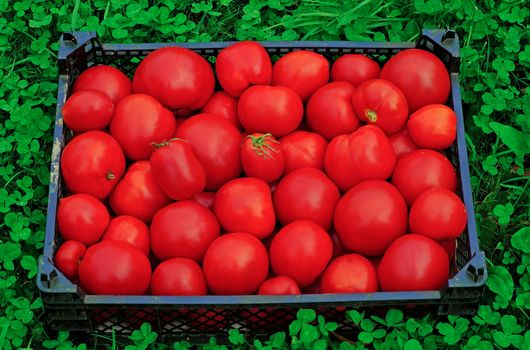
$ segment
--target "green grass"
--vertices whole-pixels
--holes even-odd
[[[301,311],[288,332],[273,335],[268,342],[257,342],[232,330],[229,339],[230,348],[280,349],[288,347],[324,350],[330,344],[342,350],[367,348],[444,349],[465,349],[530,348],[529,314],[530,302],[530,246],[529,209],[530,97],[528,89],[530,77],[529,13],[527,0],[512,1],[476,0],[386,0],[301,1],[289,0],[250,1],[246,4],[231,0],[193,2],[165,0],[152,1],[98,0],[68,2],[35,0],[0,0],[0,174],[0,349],[85,349],[86,345],[77,343],[64,332],[51,336],[44,332],[42,303],[34,284],[38,257],[43,245],[53,121],[57,84],[56,52],[59,33],[71,30],[96,30],[104,42],[167,42],[237,40],[380,40],[403,41],[417,38],[420,28],[455,28],[462,39],[461,82],[465,107],[467,136],[477,221],[482,248],[488,253],[490,277],[483,303],[477,316],[468,318],[456,317],[435,321],[430,317],[413,319],[393,309],[384,319],[352,310],[346,316],[360,328],[355,339],[339,339],[330,333],[335,325],[316,318],[311,310]],[[188,348],[188,343],[157,344],[157,335],[145,324],[130,338],[130,344],[114,344],[111,349]],[[223,348],[213,338],[205,349]]]

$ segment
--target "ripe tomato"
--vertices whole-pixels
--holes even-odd
[[[147,55],[139,64],[133,77],[133,89],[135,93],[144,93],[152,96],[166,107],[175,110],[185,109],[192,110],[200,109],[207,101],[214,91],[215,80],[211,66],[202,56],[188,49],[180,47],[164,47],[156,50]]]
[[[218,80],[223,89],[229,94],[233,96],[239,96],[251,85],[266,85],[270,84],[272,76],[272,64],[268,54],[264,47],[257,42],[243,41],[234,44],[220,51],[217,57],[215,65]]]
[[[386,134],[391,134],[396,132],[402,128],[405,124],[408,116],[408,108],[405,96],[401,90],[395,85],[389,81],[382,79],[374,79],[365,82],[358,86],[352,96],[352,101],[356,114],[362,121],[379,126]]]
[[[300,220],[291,223],[283,227],[273,239],[270,249],[270,260],[272,269],[276,275],[284,275],[293,278],[299,287],[303,288],[311,285],[324,270],[330,260],[332,255],[333,245],[331,239],[325,230],[320,226],[310,221],[304,220]]]
[[[188,141],[196,157],[205,168],[207,176],[207,180],[206,189],[212,190],[216,190],[230,180],[239,176],[241,172],[241,153],[240,148],[242,137],[238,130],[229,122],[221,118],[206,113],[202,113],[194,116],[185,121],[179,128],[175,137]]]
[[[382,259],[378,268],[378,274],[380,285],[382,291],[407,291],[438,290],[447,284],[449,272],[449,263],[447,254],[441,246],[430,238],[417,234],[406,234],[393,242],[386,251]]]
[[[128,215],[116,216],[111,220],[101,240],[106,240],[106,239],[122,241],[130,244],[139,250],[147,256],[149,255],[150,247],[150,239],[149,230],[146,224],[138,218]]]
[[[285,161],[285,169],[284,173],[287,174],[296,169],[310,167],[319,169],[323,169],[325,151],[327,146],[327,141],[320,134],[304,131],[296,131],[287,135],[280,139],[280,145]]]
[[[55,255],[54,260],[55,265],[67,278],[73,282],[77,282],[79,264],[83,257],[87,249],[85,245],[77,241],[70,240],[65,242],[60,246]]]
[[[294,295],[301,294],[300,290],[294,279],[287,276],[278,276],[269,279],[263,282],[260,287],[258,291],[258,295]]]
[[[151,237],[151,245],[154,255],[161,261],[177,257],[188,258],[200,262],[202,259],[208,247],[220,234],[220,227],[218,221],[211,211],[192,201],[180,201],[169,205],[159,210],[154,216],[150,227]]]
[[[455,112],[450,108],[444,105],[438,104],[424,106],[412,114],[407,124],[407,127],[411,137],[417,145],[423,148],[428,148],[438,150],[442,150],[449,147],[456,140],[456,130],[457,118]]]
[[[276,137],[281,137],[295,130],[299,125],[302,120],[303,114],[303,106],[302,102],[296,93],[292,90],[283,86],[270,86],[259,85],[248,88],[241,96],[238,103],[238,112],[240,121],[243,127],[250,133],[260,132],[261,133],[270,133]]]
[[[161,208],[171,202],[171,201],[161,190],[154,177],[149,161],[139,161],[130,165],[122,180],[118,184],[110,195],[109,202],[112,209],[117,215],[131,215],[145,222],[150,222],[154,214]]]
[[[289,87],[297,93],[304,102],[308,100],[311,95],[319,88],[329,81],[329,63],[325,57],[315,52],[303,50],[299,50],[287,54],[282,57],[274,64],[272,74],[272,85],[279,85]]]
[[[221,236],[211,243],[205,255],[203,263],[203,268],[207,283],[209,288],[213,294],[224,295],[242,295],[254,293],[266,278],[268,273],[269,265],[266,249],[260,241],[252,235],[247,233],[229,233]]]
[[[114,110],[114,106],[111,99],[103,92],[95,90],[83,90],[73,93],[67,100],[62,109],[63,120],[67,127],[76,132],[84,132],[94,130],[104,129],[110,123]]]
[[[274,196],[274,205],[280,224],[285,225],[297,220],[308,220],[318,224],[325,229],[329,228],[331,224],[335,207],[340,197],[339,191],[332,181],[319,169],[311,168],[301,168],[293,171],[285,176],[278,184]]]
[[[358,254],[347,254],[336,259],[331,262],[323,274],[321,280],[321,293],[370,293],[378,291],[377,273],[372,263],[364,257]]]
[[[272,182],[280,178],[284,170],[284,159],[283,152],[278,141],[270,134],[256,133],[245,137],[241,149],[241,157],[243,170],[247,176],[261,179],[267,182]]]
[[[152,295],[181,296],[188,296],[207,295],[207,290],[206,283],[203,272],[198,264],[194,260],[183,258],[174,258],[165,261],[158,265],[153,273],[151,281],[150,290]]]
[[[329,233],[332,240],[333,246],[333,251],[332,260],[333,260],[340,256],[344,255],[348,253],[348,251],[344,246],[339,236],[336,232],[337,231],[333,231]]]
[[[221,187],[217,192],[214,204],[214,211],[222,227],[228,232],[246,232],[255,236],[260,239],[264,239],[273,232],[276,222],[273,204],[269,185],[263,180],[255,178],[239,178],[230,181]]]
[[[114,106],[122,99],[132,93],[132,84],[129,78],[119,70],[113,67],[105,65],[98,65],[89,68],[81,73],[74,83],[73,88],[73,93],[83,90],[96,90],[104,93],[111,99]]]
[[[448,159],[436,151],[419,149],[402,156],[397,163],[392,178],[392,183],[396,186],[403,196],[409,206],[413,203],[417,196],[426,190],[432,187],[440,187],[445,188],[451,191],[456,191],[457,182],[456,173],[452,165]]]
[[[346,82],[332,82],[321,87],[310,97],[307,104],[306,113],[307,122],[310,129],[320,134],[329,140],[336,136],[353,132],[359,127],[359,120],[356,115],[352,103],[352,96],[354,89],[352,85]]]
[[[101,131],[90,131],[75,137],[67,144],[63,150],[61,158],[61,172],[66,185],[71,193],[85,193],[90,194],[100,199],[104,198],[109,194],[121,177],[125,169],[125,158],[121,148],[117,141],[111,136]]]
[[[415,144],[410,135],[406,127],[395,133],[388,136],[390,142],[392,146],[397,157],[398,158],[403,155],[411,152],[418,149],[418,145]]]
[[[83,289],[89,294],[112,295],[141,295],[146,293],[149,286],[151,275],[151,266],[147,257],[140,251],[129,244],[124,242],[112,240],[106,240],[88,248],[79,266],[79,278]]]
[[[360,128],[352,134],[337,136],[330,142],[326,150],[324,162],[325,169],[327,174],[340,190],[345,191],[363,180],[376,179],[384,180],[390,177],[394,168],[396,162],[396,158],[392,146],[387,137],[381,129],[375,126],[368,125]]]
[[[75,240],[88,246],[97,242],[103,234],[110,220],[110,216],[106,207],[96,198],[87,194],[76,194],[60,199],[57,214],[57,221],[59,233],[64,240]]]
[[[227,120],[235,126],[239,130],[241,130],[241,125],[239,121],[239,117],[237,113],[237,108],[238,100],[232,96],[222,91],[219,91],[214,93],[204,106],[202,107],[201,112],[219,116]]]
[[[403,198],[397,189],[387,182],[379,180],[369,180],[352,187],[339,201],[336,208],[334,218],[334,225],[338,235],[346,248],[352,251],[368,256],[377,256],[382,255],[391,242],[407,230],[407,207]]]
[[[421,49],[408,49],[402,51],[395,55],[384,65],[379,78],[389,80],[402,90],[407,99],[409,110],[413,112],[426,105],[431,104],[443,104],[447,100],[450,90],[450,83],[449,74],[443,62],[437,58],[434,54]]]
[[[331,71],[331,81],[344,81],[349,83],[356,87],[362,83],[369,80],[378,78],[380,72],[380,68],[377,62],[361,54],[345,54],[337,59],[332,66]]]
[[[194,201],[199,204],[210,210],[213,210],[213,206],[215,199],[215,192],[206,191],[202,191],[197,193],[196,193],[192,196],[191,196],[190,200]]]

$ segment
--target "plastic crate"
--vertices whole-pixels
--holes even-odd
[[[485,255],[479,248],[472,197],[459,82],[459,44],[456,32],[441,30],[424,30],[416,43],[360,42],[300,42],[261,42],[272,56],[302,49],[321,53],[331,61],[339,55],[347,53],[363,53],[382,62],[401,50],[417,47],[434,53],[445,63],[450,73],[451,91],[448,103],[455,111],[458,118],[457,141],[448,154],[459,175],[459,190],[467,209],[467,230],[460,236],[451,276],[445,288],[439,291],[391,292],[348,294],[311,294],[291,296],[213,296],[191,297],[117,296],[86,295],[77,285],[71,283],[53,264],[53,256],[61,240],[56,230],[56,215],[58,198],[65,194],[61,185],[60,166],[61,149],[71,134],[63,128],[61,109],[68,95],[73,81],[82,71],[96,64],[111,64],[131,75],[141,58],[156,49],[167,46],[181,46],[194,50],[211,61],[221,50],[233,42],[165,44],[102,44],[93,32],[64,33],[60,41],[58,98],[51,163],[51,176],[44,252],[40,259],[37,281],[44,303],[48,324],[52,329],[112,336],[127,336],[143,322],[150,322],[161,340],[191,338],[226,334],[231,327],[254,333],[268,333],[287,328],[298,308],[315,308],[328,319],[339,323],[338,333],[343,334],[354,331],[352,324],[345,321],[341,306],[351,308],[367,308],[382,312],[389,307],[402,307],[411,312],[425,313],[428,309],[438,315],[456,314],[469,315],[477,310],[487,276]]]

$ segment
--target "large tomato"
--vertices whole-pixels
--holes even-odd
[[[240,96],[249,85],[266,85],[270,84],[272,76],[272,64],[268,54],[264,47],[257,42],[243,41],[234,44],[220,51],[217,57],[215,66],[218,80],[223,89],[229,94],[233,96]]]
[[[280,178],[284,170],[284,158],[282,149],[278,141],[270,134],[255,133],[245,137],[241,149],[241,157],[243,170],[247,176],[261,179],[267,182],[272,182]]]
[[[411,137],[417,145],[423,148],[428,148],[438,150],[442,150],[449,147],[456,140],[456,130],[457,118],[455,112],[450,108],[444,105],[438,104],[423,106],[411,115],[407,125],[408,130]]]
[[[347,249],[368,256],[377,256],[382,255],[391,242],[407,230],[407,206],[402,196],[396,188],[387,182],[379,180],[369,180],[352,187],[339,201],[336,208],[334,218],[334,225],[341,241]]]
[[[73,93],[83,90],[97,90],[106,94],[112,101],[115,107],[123,98],[132,93],[132,84],[129,78],[119,70],[113,67],[105,65],[97,65],[89,68],[81,73],[74,83],[73,88]]]
[[[297,220],[308,220],[317,223],[325,229],[329,228],[331,224],[335,207],[340,197],[339,191],[332,181],[319,169],[311,168],[302,168],[293,171],[285,176],[278,184],[274,196],[274,205],[280,224],[285,225]]]
[[[270,188],[266,182],[260,179],[250,178],[240,178],[232,180],[221,187],[217,193],[214,204],[214,211],[222,227],[228,232],[246,232],[255,236],[260,239],[264,239],[273,232],[276,222]]]
[[[441,246],[430,238],[417,234],[406,234],[393,242],[386,251],[378,267],[378,274],[380,285],[382,291],[407,291],[438,290],[447,284],[449,269],[449,263],[447,254]]]
[[[177,132],[176,137],[187,141],[197,158],[205,168],[207,176],[207,181],[206,188],[210,190],[216,190],[230,180],[239,176],[241,172],[241,153],[240,148],[242,137],[238,130],[229,122],[223,119],[209,114],[203,113],[194,116],[182,123]]]
[[[295,130],[299,125],[302,120],[303,114],[303,105],[298,95],[292,90],[287,87],[281,86],[270,86],[259,85],[248,88],[241,96],[238,103],[238,112],[240,121],[243,127],[250,133],[260,132],[261,133],[270,133],[276,137],[281,137]]]
[[[361,255],[357,254],[349,254],[339,257],[331,262],[322,275],[320,289],[321,293],[370,293],[378,291],[377,273],[372,263],[367,259]]]
[[[396,161],[396,157],[391,144],[387,137],[381,129],[372,125],[368,125],[360,128],[352,134],[337,136],[330,142],[326,150],[324,164],[326,172],[332,181],[337,185],[340,190],[345,191],[363,180],[376,179],[384,180],[390,177],[394,168]]]
[[[287,276],[278,276],[269,279],[263,282],[260,287],[258,291],[258,295],[293,295],[302,294],[299,288],[294,279]]]
[[[63,150],[61,158],[61,171],[68,190],[72,193],[85,193],[90,194],[100,199],[104,198],[109,194],[121,177],[125,169],[125,158],[121,148],[117,141],[107,133],[100,131],[90,131],[75,137],[67,144]]]
[[[384,65],[379,78],[389,80],[402,90],[407,99],[408,105],[411,113],[426,105],[431,104],[441,104],[445,103],[449,95],[450,89],[450,83],[449,74],[443,62],[430,52],[420,49],[407,49],[395,55]]]
[[[418,149],[418,145],[415,144],[410,135],[406,127],[405,127],[398,132],[388,136],[390,143],[391,143],[395,153],[398,158],[403,155],[411,152]]]
[[[87,249],[85,245],[77,241],[71,240],[65,242],[60,246],[55,255],[54,260],[55,266],[69,279],[73,282],[77,282],[79,264],[83,257]]]
[[[255,292],[266,278],[268,273],[269,263],[266,249],[260,241],[252,235],[247,233],[229,233],[221,236],[214,241],[209,247],[205,255],[203,263],[203,268],[207,283],[209,288],[213,294],[226,295],[240,295],[251,294]]]
[[[207,291],[205,278],[200,266],[194,260],[183,258],[174,258],[164,261],[158,265],[153,273],[150,288],[151,295],[181,296],[206,295]]]
[[[239,117],[237,113],[237,108],[238,100],[232,96],[222,91],[219,91],[214,93],[204,106],[202,107],[201,112],[219,116],[227,120],[234,125],[237,129],[241,129],[241,125],[239,121]]]
[[[148,226],[142,221],[135,217],[126,215],[116,217],[111,220],[101,240],[106,240],[106,239],[123,241],[130,244],[139,250],[147,256],[149,255],[150,247],[150,236]]]
[[[359,127],[359,120],[356,115],[352,103],[352,96],[354,89],[350,83],[344,82],[332,82],[321,87],[310,97],[307,104],[306,113],[307,122],[310,129],[320,134],[329,140],[336,136],[353,132]]]
[[[338,58],[333,64],[331,70],[331,81],[344,81],[349,83],[356,87],[362,83],[369,80],[378,78],[380,71],[378,63],[366,56],[359,54],[345,54]]]
[[[67,100],[62,109],[63,120],[67,127],[76,132],[84,132],[94,130],[104,129],[110,123],[114,110],[114,106],[111,99],[103,92],[95,90],[83,90],[73,93]]]
[[[218,221],[211,211],[197,203],[192,201],[180,201],[169,205],[158,211],[153,218],[150,228],[151,236],[151,245],[153,253],[160,260],[166,260],[172,258],[179,257],[192,259],[198,262],[201,261],[208,247],[220,234],[220,227]]]
[[[327,141],[319,134],[306,131],[296,131],[287,135],[280,139],[280,145],[283,152],[285,163],[285,174],[286,174],[296,169],[310,167],[319,169],[323,169],[325,151],[327,147]]]
[[[188,49],[179,47],[164,47],[156,50],[147,55],[139,64],[133,77],[133,89],[135,93],[144,93],[154,97],[168,108],[175,110],[185,109],[190,110],[200,109],[207,101],[214,91],[215,81],[211,66],[202,56]]]

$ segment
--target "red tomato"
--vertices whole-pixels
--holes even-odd
[[[457,239],[451,239],[451,240],[439,242],[439,243],[444,249],[448,255],[449,261],[454,261],[457,245]]]
[[[130,165],[122,180],[118,184],[110,195],[109,202],[112,209],[117,215],[131,215],[145,222],[150,222],[154,214],[161,208],[171,202],[171,201],[161,190],[154,177],[149,161],[139,161]]]
[[[402,51],[390,58],[381,71],[380,78],[389,80],[400,88],[406,97],[410,111],[413,112],[426,105],[446,102],[450,91],[450,83],[449,74],[443,62],[437,58],[434,54],[421,49],[408,49]]]
[[[104,129],[110,123],[114,110],[114,106],[111,99],[103,92],[95,90],[83,90],[73,93],[67,100],[62,109],[63,120],[66,126],[75,132],[84,132],[94,130]]]
[[[432,187],[440,187],[445,188],[451,191],[456,191],[457,183],[456,173],[452,165],[448,159],[436,151],[419,149],[402,156],[397,163],[392,178],[392,182],[402,194],[408,205],[411,205],[419,194]]]
[[[85,193],[90,194],[100,199],[104,198],[109,194],[121,177],[125,169],[125,158],[121,148],[117,141],[111,136],[106,133],[99,131],[90,131],[73,138],[64,148],[61,157],[61,172],[66,185],[71,193]]]
[[[310,97],[307,104],[306,113],[307,122],[310,129],[320,134],[329,140],[336,136],[353,132],[359,127],[359,120],[356,115],[352,103],[352,96],[354,89],[352,85],[346,82],[332,82],[321,87]]]
[[[283,86],[269,86],[259,85],[248,88],[241,96],[238,103],[238,112],[240,121],[243,127],[249,132],[271,133],[274,137],[281,137],[295,130],[299,125],[302,120],[303,114],[303,106],[302,102],[296,93],[292,90]]]
[[[110,216],[106,207],[96,198],[87,194],[77,194],[66,197],[60,199],[57,214],[57,221],[59,233],[64,240],[75,240],[88,246],[97,242],[103,234],[110,221]]]
[[[152,295],[181,296],[190,296],[207,295],[207,290],[206,283],[203,272],[198,264],[194,260],[183,258],[175,258],[165,261],[158,265],[152,276],[150,290]]]
[[[211,66],[202,56],[188,49],[180,47],[164,47],[156,50],[147,55],[139,64],[133,77],[133,89],[135,93],[144,93],[153,96],[166,107],[175,110],[183,109],[194,110],[200,109],[207,101],[214,91],[215,80]]]
[[[178,131],[176,137],[188,141],[195,155],[204,167],[207,175],[207,180],[206,189],[212,190],[216,190],[230,180],[239,176],[241,172],[241,135],[237,129],[227,121],[223,119],[206,113],[202,113],[191,117],[180,126]]]
[[[428,148],[438,150],[442,150],[449,147],[456,140],[456,130],[457,118],[455,112],[450,108],[444,105],[438,104],[424,106],[412,114],[407,124],[407,127],[411,137],[417,145],[423,148]]]
[[[284,169],[284,156],[279,142],[270,134],[256,133],[245,137],[241,149],[241,157],[243,170],[247,176],[261,179],[267,182],[272,182],[280,178]]]
[[[449,272],[449,263],[447,254],[441,246],[430,238],[417,234],[406,234],[393,242],[386,251],[380,263],[378,270],[378,274],[380,285],[382,291],[407,291],[438,290],[447,284]]]
[[[368,256],[378,256],[382,255],[391,242],[407,230],[407,207],[403,198],[397,189],[389,183],[379,180],[369,180],[352,187],[339,201],[336,208],[334,218],[334,225],[338,235],[346,248],[352,251]]]
[[[319,169],[323,169],[325,151],[327,146],[327,141],[320,134],[304,131],[296,131],[287,135],[280,139],[280,144],[285,161],[285,169],[284,173],[286,174],[296,169],[310,167]]]
[[[288,87],[295,91],[305,103],[311,95],[319,88],[329,81],[329,63],[325,57],[315,52],[303,50],[299,50],[287,54],[282,57],[274,64],[272,74],[272,85],[280,85]]]
[[[151,275],[151,266],[147,257],[140,251],[129,244],[124,242],[112,240],[106,240],[88,248],[79,266],[79,279],[84,290],[89,294],[114,295],[141,295],[146,293],[149,286]]]
[[[200,191],[202,192],[195,193],[190,199],[210,210],[213,210],[213,206],[215,199],[215,192],[205,191]]]
[[[337,59],[332,66],[331,71],[331,81],[344,81],[349,83],[356,87],[366,81],[377,78],[380,72],[380,68],[377,62],[361,54],[345,54]]]
[[[128,215],[116,216],[111,220],[101,240],[106,240],[106,239],[122,241],[130,244],[139,250],[147,256],[150,250],[150,241],[149,230],[146,224],[138,218]]]
[[[308,220],[318,224],[325,229],[329,228],[331,224],[335,207],[340,197],[339,191],[332,181],[319,169],[311,168],[301,168],[293,171],[284,177],[278,184],[274,196],[274,205],[280,224],[285,225],[297,220]]]
[[[150,226],[152,251],[157,258],[162,261],[172,258],[179,257],[192,259],[198,262],[201,261],[208,247],[220,234],[220,227],[218,221],[211,211],[192,201],[181,201],[169,205],[163,208],[156,213]]]
[[[325,169],[327,174],[340,190],[345,191],[363,180],[376,179],[384,180],[390,177],[394,168],[396,162],[396,158],[392,146],[387,137],[381,129],[375,126],[368,125],[360,128],[352,134],[337,136],[330,142],[326,150],[324,162]]]
[[[221,236],[214,241],[209,247],[205,255],[203,263],[203,268],[207,283],[213,294],[224,295],[242,295],[254,293],[266,278],[268,273],[269,265],[267,251],[261,242],[255,237],[247,233],[229,233]]]
[[[266,85],[270,84],[272,76],[272,64],[268,54],[264,47],[257,42],[243,41],[231,45],[220,51],[217,57],[215,65],[218,80],[223,89],[229,94],[233,96],[239,96],[251,85]]]
[[[415,144],[410,135],[406,127],[396,133],[388,136],[390,143],[391,143],[395,153],[398,158],[403,155],[411,152],[418,149],[418,145]]]
[[[216,195],[214,206],[214,212],[225,231],[232,232],[246,232],[255,236],[260,239],[264,239],[273,232],[276,222],[273,204],[269,185],[265,181],[255,178],[239,178],[230,181],[220,188]]]
[[[300,290],[294,279],[287,276],[278,276],[269,279],[263,282],[260,287],[258,291],[258,295],[294,295],[301,294]]]
[[[85,245],[77,241],[70,240],[65,242],[60,246],[55,255],[54,259],[55,265],[67,278],[73,282],[76,282],[78,274],[78,270],[79,264],[84,256],[87,249]]]
[[[176,125],[175,130],[175,136],[176,134],[177,133],[178,129],[182,123],[183,123],[188,119],[183,117],[177,117],[179,118],[175,118]]]
[[[304,220],[300,220],[291,223],[283,227],[274,238],[270,250],[270,260],[272,269],[276,275],[284,275],[293,278],[299,287],[303,288],[311,285],[324,270],[331,258],[333,250],[333,245],[331,239],[325,230],[320,226],[310,221]]]
[[[89,68],[81,73],[74,83],[73,88],[73,93],[83,90],[96,90],[104,93],[111,99],[114,106],[122,99],[132,93],[132,84],[129,78],[119,70],[113,67],[104,65],[97,65]]]
[[[348,251],[344,246],[338,234],[334,231],[333,231],[329,233],[332,240],[333,246],[333,252],[332,259],[334,259],[340,256],[344,255],[348,253]]]
[[[222,91],[219,91],[214,93],[211,97],[203,107],[201,111],[204,113],[208,113],[214,115],[219,116],[227,120],[235,126],[239,130],[241,129],[241,125],[239,121],[239,117],[237,113],[237,108],[238,100],[232,96]]]
[[[365,82],[358,86],[352,96],[352,102],[358,117],[369,124],[373,124],[380,127],[387,135],[398,131],[405,125],[408,115],[408,108],[405,96],[401,90],[395,85],[389,81],[382,79],[374,79]]]
[[[331,262],[323,274],[321,280],[321,293],[370,293],[378,291],[377,273],[372,263],[364,257],[358,254],[348,254],[340,257]]]

